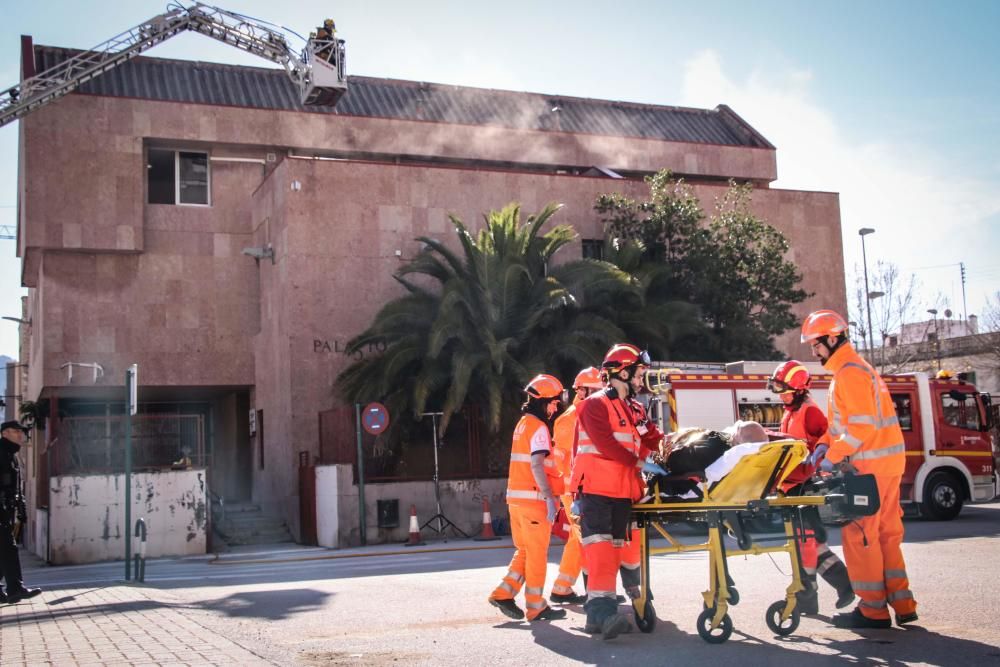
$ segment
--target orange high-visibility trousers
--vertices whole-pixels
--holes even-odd
[[[551,525],[547,519],[547,512],[545,504],[541,502],[519,504],[509,504],[511,530],[515,551],[502,582],[491,594],[491,598],[499,600],[515,598],[523,583],[525,595],[526,616],[529,621],[535,618],[548,607],[543,599],[543,591],[547,567],[547,554],[551,532]]]
[[[855,592],[861,599],[858,609],[867,617],[874,619],[889,619],[888,605],[892,606],[897,615],[915,613],[917,605],[910,589],[901,547],[904,533],[900,500],[900,476],[880,476],[876,475],[880,498],[880,511],[873,516],[858,518],[842,528],[843,548],[851,584]]]
[[[798,544],[802,565],[806,572],[815,576],[818,560],[818,544],[811,529],[807,529],[804,534],[803,539],[800,539]]]
[[[621,549],[619,570],[623,587],[630,598],[634,599],[639,597],[641,578],[640,562],[641,558],[640,532],[636,524],[632,522],[628,540],[624,544]]]
[[[580,574],[583,564],[583,554],[578,525],[575,529],[571,529],[560,560],[559,573],[552,586],[552,594],[567,595],[574,593],[572,588]],[[572,496],[564,495],[561,500],[569,518]]]

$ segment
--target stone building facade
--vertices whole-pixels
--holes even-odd
[[[21,359],[29,362],[26,397],[39,403],[47,424],[33,464],[41,472],[47,443],[75,438],[90,417],[111,420],[120,415],[125,368],[139,364],[140,406],[152,435],[180,427],[182,447],[208,469],[211,492],[230,500],[252,500],[286,518],[294,536],[300,536],[299,464],[319,458],[319,415],[337,405],[331,381],[349,363],[344,344],[366,326],[383,303],[401,293],[390,275],[420,248],[414,237],[425,235],[453,241],[448,213],[477,229],[483,213],[517,200],[528,213],[554,201],[565,205],[555,222],[572,224],[581,236],[561,259],[580,257],[582,239],[600,239],[604,233],[592,204],[599,194],[616,191],[640,198],[648,191],[641,177],[666,167],[692,184],[707,208],[732,179],[754,184],[753,209],[786,235],[810,296],[798,311],[827,307],[846,312],[839,202],[836,193],[776,189],[776,149],[727,107],[688,109],[352,76],[347,93],[336,109],[305,110],[281,71],[142,57],[85,85],[79,90],[20,121],[18,238],[30,325]],[[42,68],[66,56],[60,48],[36,47],[25,71]],[[791,331],[776,343],[788,355],[808,355]],[[100,377],[85,368],[66,364],[100,364]]]

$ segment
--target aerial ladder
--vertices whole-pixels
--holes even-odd
[[[193,31],[281,65],[298,89],[302,104],[309,106],[333,106],[347,90],[344,40],[337,39],[334,32],[324,37],[310,36],[301,52],[296,54],[289,45],[289,41],[282,29],[253,18],[197,2],[187,7],[172,2],[165,12],[90,49],[75,55],[15,85],[0,93],[0,128],[77,89],[83,84],[125,63],[151,48],[184,31]]]

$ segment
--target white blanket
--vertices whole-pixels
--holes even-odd
[[[708,466],[705,470],[706,481],[704,486],[706,489],[732,471],[741,459],[746,456],[758,453],[761,448],[769,442],[767,441],[754,443],[746,443],[734,446],[727,450],[724,455]]]

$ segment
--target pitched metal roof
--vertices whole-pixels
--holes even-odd
[[[490,126],[642,138],[658,140],[769,148],[775,147],[725,105],[709,110],[651,105],[358,76],[349,76],[348,90],[336,107],[303,107],[296,89],[283,70],[145,57],[139,57],[79,87],[82,94],[241,107]],[[57,47],[35,46],[36,71],[42,72],[77,51]]]

